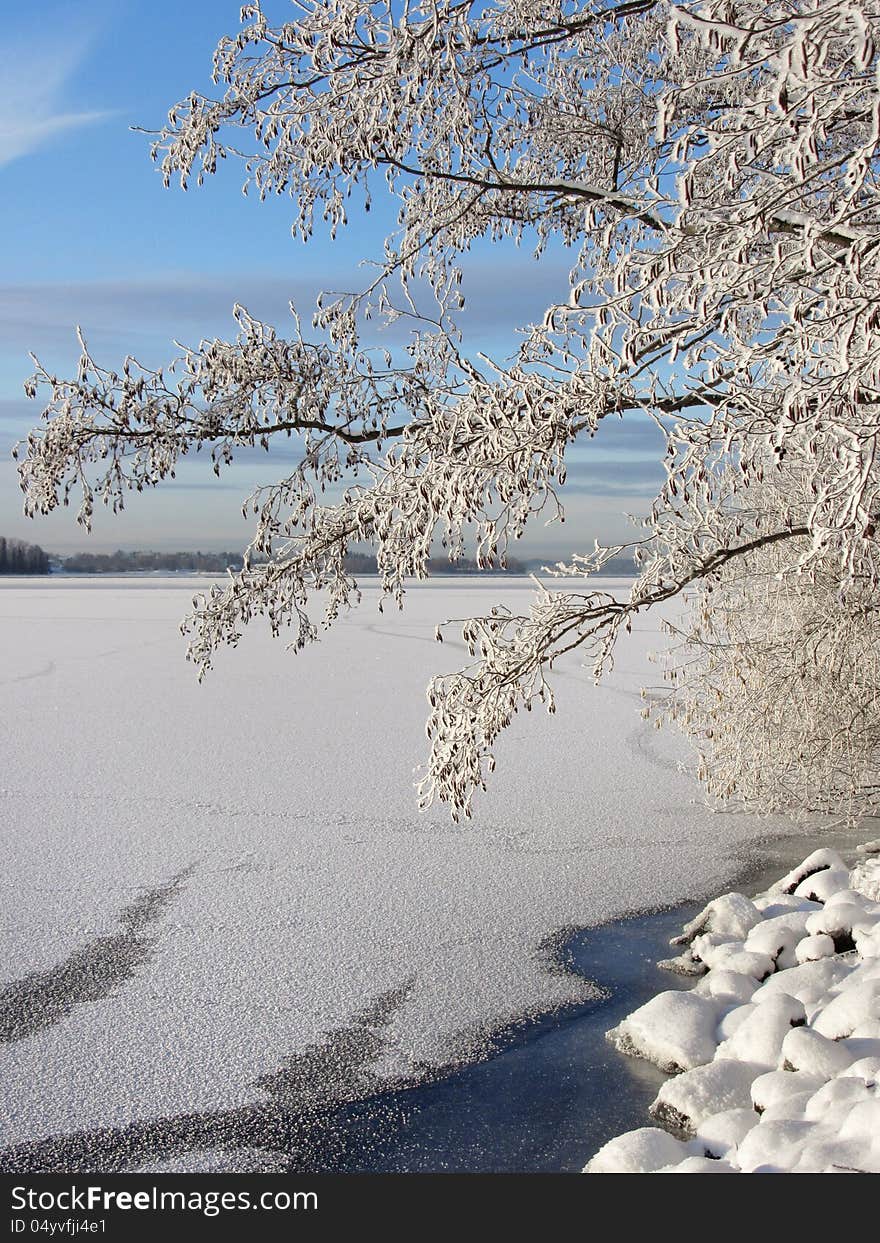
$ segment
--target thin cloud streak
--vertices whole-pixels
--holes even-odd
[[[115,114],[105,111],[66,110],[62,100],[70,79],[87,53],[91,38],[89,34],[61,38],[57,33],[52,39],[41,32],[26,38],[8,39],[4,52],[4,73],[0,83],[0,168],[33,152],[62,133],[104,120]]]
[[[0,98],[0,108],[2,112],[0,119],[0,167],[29,154],[57,135],[66,131],[104,120],[114,114],[101,111],[61,114],[38,119],[16,121],[14,117],[10,117],[5,101]]]

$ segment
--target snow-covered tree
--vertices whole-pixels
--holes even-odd
[[[296,433],[303,457],[291,474],[250,499],[257,527],[244,570],[195,604],[190,654],[204,672],[218,644],[236,641],[245,622],[262,612],[276,631],[292,622],[299,647],[318,633],[309,602],[318,595],[328,623],[358,598],[343,558],[352,543],[373,543],[385,591],[400,599],[407,579],[421,577],[435,540],[458,558],[471,531],[482,565],[500,560],[535,512],[558,513],[567,449],[609,417],[646,412],[667,435],[666,479],[635,548],[641,571],[629,594],[615,598],[584,583],[541,587],[527,617],[496,610],[464,626],[474,664],[429,686],[431,755],[421,794],[465,812],[492,763],[492,744],[518,707],[554,703],[548,676],[555,656],[578,646],[600,674],[633,614],[695,588],[705,615],[720,583],[729,655],[710,659],[680,714],[705,736],[718,660],[724,742],[705,754],[713,790],[761,793],[762,744],[730,760],[752,699],[734,692],[740,648],[753,651],[767,617],[750,576],[783,573],[768,644],[779,643],[786,609],[797,610],[799,651],[777,680],[758,685],[765,720],[796,730],[773,699],[810,660],[808,610],[840,600],[840,625],[827,642],[849,644],[877,584],[880,263],[878,6],[846,0],[669,3],[664,0],[300,0],[273,26],[257,4],[243,9],[241,32],[220,42],[214,59],[215,98],[194,93],[173,108],[152,147],[167,182],[201,182],[223,159],[242,161],[246,189],[292,196],[297,236],[345,226],[350,198],[395,197],[400,213],[366,286],[319,303],[309,341],[298,324],[286,337],[237,308],[238,337],[203,342],[157,372],[129,360],[107,370],[84,349],[76,377],[62,380],[38,365],[28,391],[49,388],[43,425],[29,436],[20,469],[27,513],[45,513],[80,492],[79,520],[87,527],[97,500],[119,509],[126,493],[172,477],[180,455],[209,447],[218,474],[240,448]],[[561,241],[572,256],[567,286],[503,359],[482,356],[460,333],[462,274],[471,245],[483,238],[544,249]],[[366,316],[413,328],[405,360],[364,345]],[[609,552],[574,558],[568,573],[587,578]],[[769,487],[757,505],[753,489],[776,474],[798,485]],[[322,504],[322,489],[343,483],[342,500]]]
[[[690,589],[687,609],[665,625],[677,642],[660,656],[672,689],[667,697],[650,696],[643,715],[678,720],[696,745],[700,774],[710,793],[723,800],[736,797],[748,807],[785,813],[795,809],[855,818],[877,807],[880,773],[880,550],[874,540],[854,574],[841,574],[839,541],[814,552],[806,523],[814,501],[811,480],[800,461],[795,468],[773,466],[746,487],[730,472],[730,503],[742,532],[752,537],[776,525],[779,513],[796,514],[799,531],[790,539],[763,544],[732,560]]]

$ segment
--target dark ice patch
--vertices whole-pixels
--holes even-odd
[[[377,996],[347,1024],[328,1033],[325,1039],[286,1059],[280,1068],[257,1079],[254,1085],[270,1099],[237,1108],[154,1118],[125,1126],[61,1135],[10,1147],[0,1153],[0,1169],[4,1172],[123,1172],[202,1149],[230,1151],[244,1148],[283,1153],[291,1171],[310,1172],[345,1169],[356,1152],[360,1157],[377,1147],[388,1133],[400,1127],[405,1115],[393,1091],[383,1100],[381,1089],[387,1085],[374,1068],[386,1046],[388,1026],[413,989],[412,981]]]
[[[147,932],[161,917],[195,868],[194,863],[163,884],[144,892],[132,903],[119,912],[120,932],[91,941],[60,963],[44,971],[33,972],[6,985],[0,992],[0,1043],[12,1043],[32,1036],[62,1020],[78,1005],[105,999],[153,956],[155,939]]]

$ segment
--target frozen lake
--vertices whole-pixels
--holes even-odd
[[[719,890],[778,823],[706,811],[695,782],[677,769],[682,742],[640,720],[638,688],[658,678],[645,653],[662,642],[655,630],[636,631],[621,649],[613,678],[597,689],[574,655],[555,676],[560,712],[520,717],[497,748],[498,769],[470,824],[453,827],[444,808],[417,814],[412,769],[424,759],[425,685],[430,674],[465,660],[458,644],[432,642],[434,624],[503,603],[525,610],[532,589],[525,579],[446,579],[410,589],[405,612],[375,610],[375,591],[314,648],[294,657],[256,621],[236,652],[221,652],[214,673],[199,687],[177,627],[202,579],[0,579],[0,682],[3,694],[0,807],[3,828],[0,1146],[196,1114],[228,1150],[234,1119],[269,1105],[306,1117],[370,1094],[391,1079],[478,1053],[488,1032],[514,1019],[589,997],[588,984],[554,969],[544,943],[558,929],[595,925],[619,915]],[[133,1146],[131,1169],[143,1163],[143,1147]]]

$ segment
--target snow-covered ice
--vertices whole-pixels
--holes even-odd
[[[0,1145],[200,1113],[212,1125],[260,1102],[345,1101],[372,1093],[387,1080],[479,1052],[488,1031],[514,1018],[586,997],[588,984],[549,966],[540,948],[548,933],[722,889],[768,822],[706,812],[693,779],[677,771],[681,741],[639,719],[639,687],[657,678],[644,653],[660,643],[656,631],[638,630],[621,650],[614,676],[598,689],[574,656],[557,671],[559,714],[520,718],[498,746],[498,771],[471,824],[456,828],[443,808],[417,815],[412,769],[424,756],[425,686],[430,672],[464,662],[458,643],[431,641],[437,620],[466,616],[500,601],[527,609],[532,589],[526,580],[445,580],[410,589],[405,612],[376,612],[375,591],[314,648],[294,657],[256,621],[236,651],[220,653],[215,672],[198,687],[177,627],[202,579],[0,581],[0,679],[2,683],[3,961]],[[742,906],[735,932],[745,936],[751,917]],[[247,1152],[247,1134],[225,1147]]]
[[[641,1007],[607,1034],[611,1042],[668,1070],[670,1039],[693,1048],[699,1035],[700,1058],[663,1083],[650,1111],[659,1122],[685,1137],[676,1160],[660,1160],[671,1147],[645,1128],[611,1139],[588,1163],[586,1172],[707,1172],[719,1158],[728,1172],[880,1172],[880,963],[872,951],[880,924],[880,842],[862,849],[866,857],[850,870],[833,850],[818,850],[749,905],[763,913],[761,922],[731,918],[724,913],[746,910],[744,896],[732,893],[709,904],[674,943],[691,945],[686,954],[706,971],[690,993],[678,994],[679,1025],[672,1035],[663,992]],[[753,945],[768,957],[768,967],[758,985],[745,953]],[[713,1040],[706,1032],[706,1018],[713,1006],[719,1014]],[[729,981],[738,972],[746,984],[747,1001]]]

